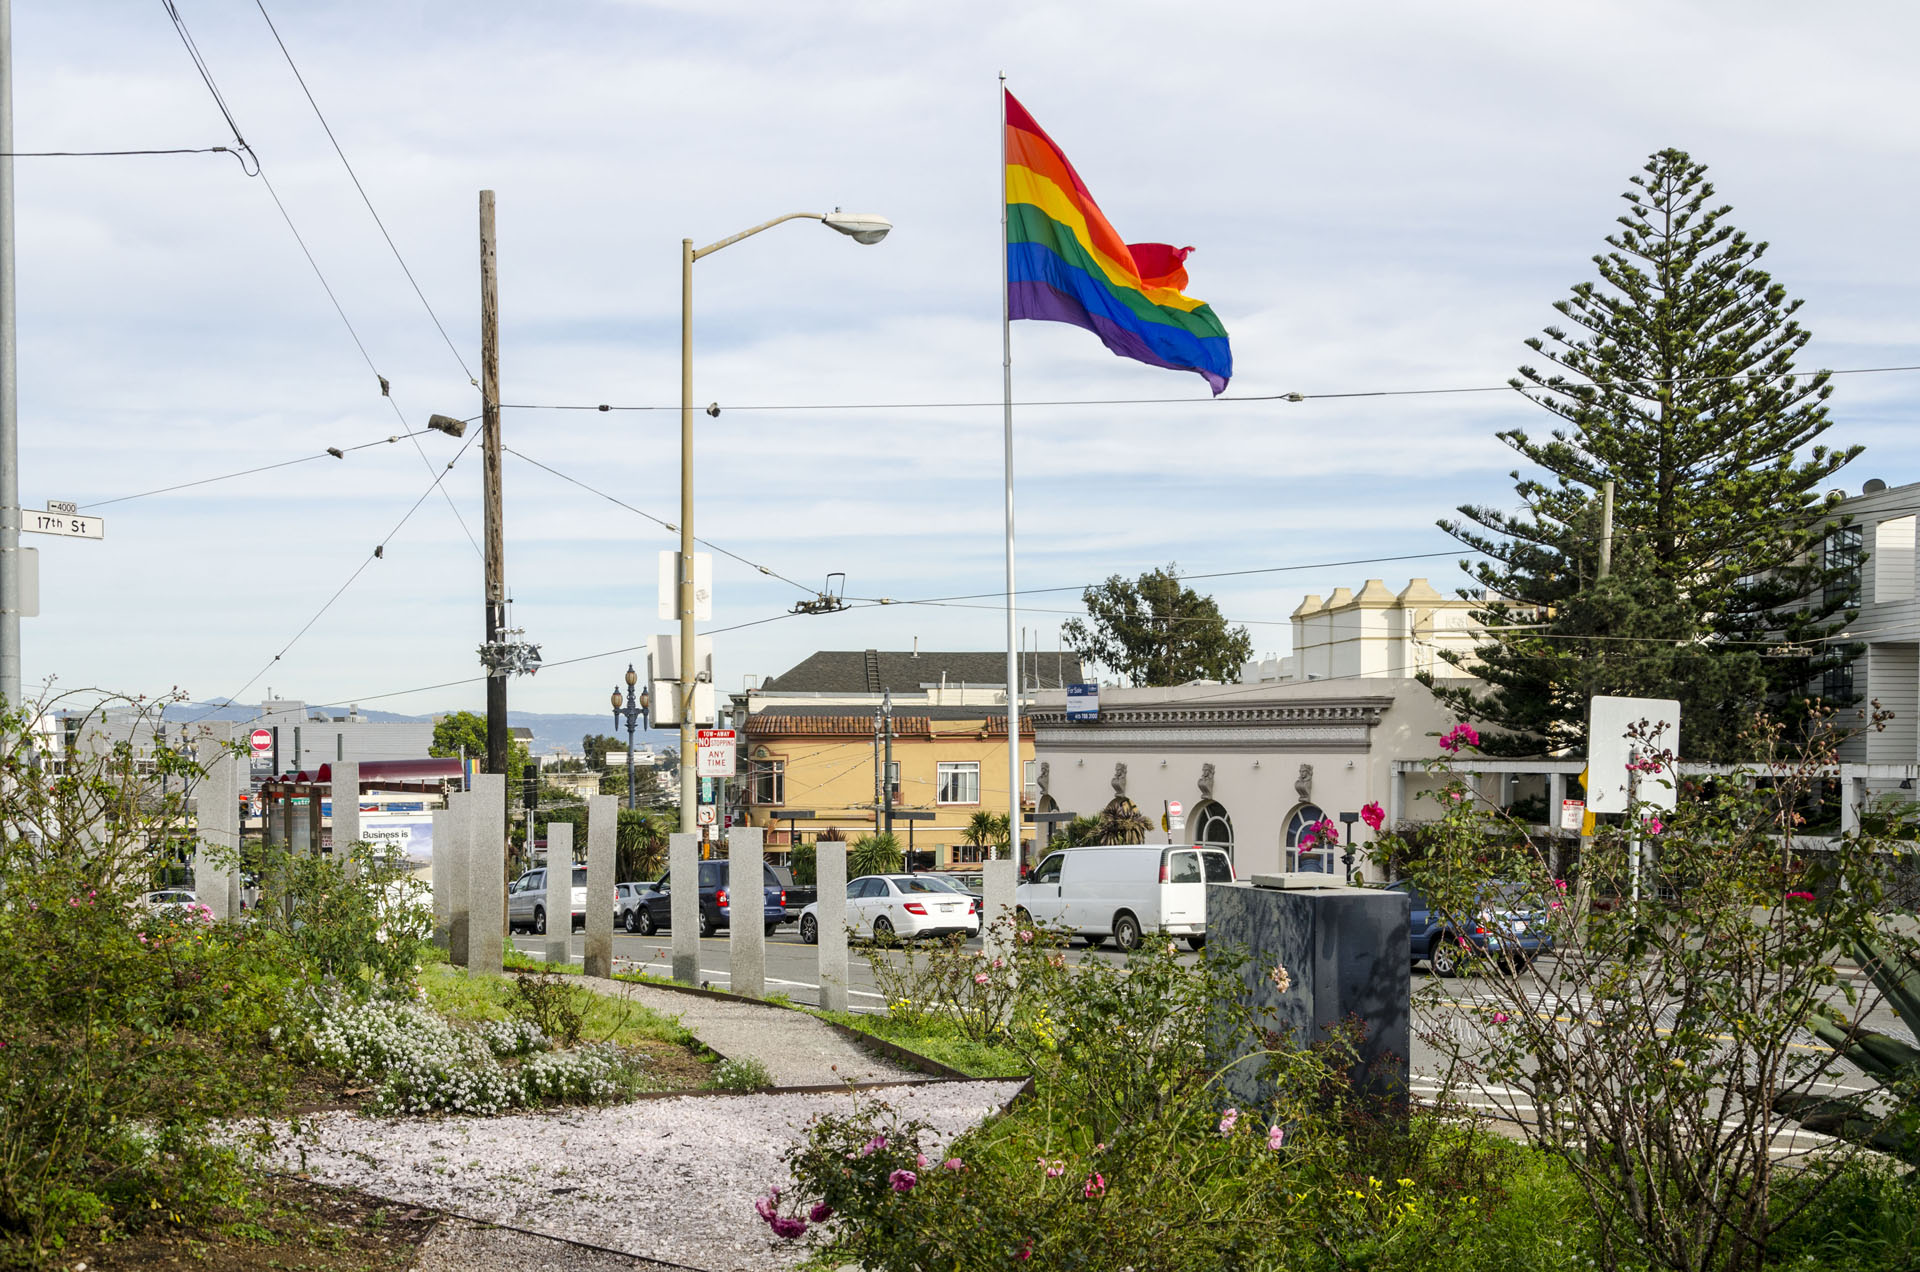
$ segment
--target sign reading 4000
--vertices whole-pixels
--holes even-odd
[[[75,504],[50,500],[47,511],[22,510],[22,529],[31,532],[100,540],[104,538],[104,521],[98,517],[79,514]]]

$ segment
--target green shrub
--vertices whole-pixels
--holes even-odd
[[[763,1062],[752,1058],[728,1058],[715,1067],[710,1084],[720,1090],[747,1092],[769,1089],[775,1085],[771,1072]]]
[[[592,993],[553,973],[520,974],[514,978],[508,1009],[516,1019],[534,1028],[560,1048],[572,1047],[580,1042]]]
[[[897,838],[890,831],[861,837],[849,847],[848,870],[850,877],[898,872],[902,869],[903,851]]]

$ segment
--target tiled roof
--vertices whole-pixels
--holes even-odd
[[[1006,656],[1004,652],[866,651],[819,651],[784,673],[767,681],[763,688],[768,691],[858,693],[905,692],[944,682],[950,685],[1002,686],[1006,685]],[[1055,688],[1084,679],[1079,657],[1072,655],[1027,652],[1020,659],[1026,689]]]
[[[797,735],[818,736],[871,737],[874,732],[874,718],[870,715],[837,715],[760,713],[748,717],[744,730],[749,737],[793,736]],[[925,715],[894,715],[892,732],[896,738],[932,737],[931,722]],[[987,737],[1006,734],[1005,715],[993,716],[981,710],[973,710],[958,719],[977,719]],[[1032,737],[1033,723],[1023,715],[1021,722],[1021,737]]]

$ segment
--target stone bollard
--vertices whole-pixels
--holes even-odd
[[[470,796],[468,895],[469,922],[468,939],[469,967],[473,972],[496,974],[502,973],[506,922],[505,874],[506,852],[506,778],[504,774],[476,774]]]
[[[584,962],[585,975],[603,977],[612,976],[612,944],[615,903],[618,798],[612,795],[596,795],[588,797],[587,862],[587,886],[585,907]]]
[[[567,965],[571,960],[573,865],[573,825],[565,822],[550,822],[547,827],[547,857],[546,890],[543,904],[546,920],[543,960],[549,964]]]
[[[1015,906],[1014,898],[1017,881],[1017,865],[1011,857],[998,857],[982,862],[984,912],[981,917],[983,948],[987,958],[1004,957],[1009,951]]]
[[[437,809],[430,812],[431,832],[431,858],[429,878],[433,913],[433,944],[444,951],[450,951],[451,910],[449,905],[451,894],[451,868],[449,862],[452,852],[454,816],[449,810]]]
[[[449,795],[448,813],[451,824],[448,846],[449,957],[455,965],[466,967],[471,964],[471,885],[473,846],[473,796],[467,792]]]
[[[1347,886],[1328,878],[1326,885],[1304,883],[1301,875],[1255,876],[1253,885],[1209,884],[1206,896],[1208,952],[1245,951],[1240,973],[1242,1001],[1256,1012],[1256,1025],[1291,1038],[1292,1045],[1304,1048],[1326,1038],[1326,1028],[1354,1016],[1366,1029],[1352,1074],[1356,1087],[1406,1110],[1409,1088],[1410,1005],[1409,906],[1405,893]],[[1258,1106],[1275,1093],[1261,1077],[1261,1061],[1252,1058],[1226,1068],[1221,1084],[1228,1095],[1245,1106]],[[1222,1067],[1257,1048],[1258,1042],[1244,1039],[1232,1055],[1221,1044],[1209,1062]],[[1275,967],[1286,969],[1277,985]]]
[[[335,858],[342,866],[348,879],[353,879],[359,871],[353,848],[361,839],[359,762],[340,762],[331,766],[332,845]]]
[[[738,827],[730,831],[728,839],[728,871],[730,908],[729,939],[730,986],[734,993],[756,998],[766,997],[766,875],[763,831],[756,827]]]
[[[699,840],[696,834],[678,833],[669,836],[669,899],[673,978],[688,984],[699,984],[700,869]]]
[[[247,761],[225,749],[236,727],[228,723],[211,724],[198,747],[204,774],[197,787],[195,811],[196,841],[192,863],[195,895],[208,907],[215,921],[223,921],[236,916],[233,881],[239,864],[239,833],[236,816],[244,779],[241,766]]]
[[[839,1012],[848,1011],[849,945],[847,927],[847,845],[840,841],[820,841],[815,844],[818,901],[815,914],[818,936],[818,960],[819,1005],[822,1009]]]

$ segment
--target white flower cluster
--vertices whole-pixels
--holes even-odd
[[[372,1001],[361,1003],[339,997],[318,1013],[310,1025],[309,1042],[317,1058],[355,1080],[379,1085],[375,1107],[386,1113],[454,1112],[485,1116],[519,1107],[554,1102],[595,1102],[615,1099],[640,1086],[639,1059],[610,1044],[592,1044],[557,1052],[535,1026],[521,1022],[486,1022],[475,1028],[460,1028],[420,1004]],[[519,1064],[500,1063],[525,1056]]]
[[[550,1050],[552,1044],[540,1029],[530,1022],[521,1020],[480,1022],[475,1031],[488,1046],[495,1057],[503,1058],[519,1057]]]

